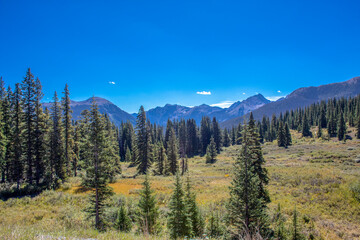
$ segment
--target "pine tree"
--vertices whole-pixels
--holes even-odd
[[[222,226],[221,227],[221,223],[219,215],[217,211],[211,211],[209,219],[208,218],[208,223],[206,228],[206,232],[209,237],[214,238],[216,239],[220,237],[224,234],[224,230]]]
[[[35,101],[36,96],[35,83],[34,77],[29,68],[24,79],[21,85],[23,99],[22,97],[22,107],[24,112],[23,117],[23,121],[25,125],[24,128],[24,157],[26,160],[26,176],[27,180],[31,185],[34,177],[34,144],[35,140],[34,138],[35,132],[34,134],[35,128],[35,117],[36,119],[35,110]]]
[[[4,155],[4,165],[2,171],[2,177],[1,181],[4,182],[9,182],[11,179],[10,173],[11,157],[11,150],[12,150],[11,146],[12,140],[11,142],[13,130],[14,129],[13,118],[12,116],[14,111],[13,106],[13,94],[10,87],[8,87],[8,89],[6,93],[2,93],[5,94],[5,95],[1,105],[2,111],[2,122],[4,123],[3,128],[3,133],[5,136],[7,140],[6,151]]]
[[[72,171],[73,171],[75,178],[77,175],[77,171],[79,166],[80,156],[80,149],[81,149],[80,145],[81,143],[79,130],[79,126],[76,126],[74,129],[73,137],[74,143],[73,151],[74,153],[74,157],[72,163]]]
[[[123,232],[128,232],[130,231],[132,227],[132,223],[130,217],[129,218],[128,213],[126,210],[124,205],[121,205],[119,210],[118,213],[117,219],[116,221],[116,225],[117,229]]]
[[[309,121],[307,117],[307,115],[308,114],[304,113],[302,121],[302,130],[301,130],[303,138],[304,137],[311,137],[312,135],[310,130]]]
[[[253,160],[254,170],[260,179],[258,187],[259,195],[258,197],[262,199],[263,201],[263,207],[265,208],[266,203],[270,203],[270,197],[268,192],[266,189],[266,185],[268,185],[269,181],[268,173],[266,168],[264,167],[265,161],[265,160],[262,153],[261,144],[259,139],[258,134],[252,112],[251,111],[249,119],[247,133],[248,131],[249,137],[248,136],[251,148],[250,146],[253,156]]]
[[[278,129],[277,138],[278,146],[281,147],[287,147],[286,140],[286,135],[285,128],[282,121],[281,122],[280,120]]]
[[[344,113],[343,115],[342,111],[338,114],[340,115],[339,118],[338,126],[338,130],[337,134],[339,142],[340,141],[345,140],[346,130],[346,126],[344,118]]]
[[[287,121],[285,124],[285,133],[286,139],[285,137],[286,141],[286,146],[288,146],[292,145],[292,138],[289,127]]]
[[[24,164],[22,160],[23,151],[22,138],[23,131],[22,122],[22,116],[23,112],[21,106],[21,92],[19,84],[16,84],[12,101],[13,109],[11,119],[12,117],[12,124],[13,126],[10,141],[10,174],[13,181],[17,183],[17,189],[19,189],[20,183],[23,178]]]
[[[255,167],[256,158],[254,158],[254,152],[253,148],[254,144],[253,139],[252,132],[248,130],[246,124],[244,127],[241,151],[234,165],[234,175],[231,187],[230,188],[230,200],[228,206],[228,217],[230,226],[230,230],[235,239],[240,239],[246,235],[254,236],[257,232],[258,227],[262,234],[266,234],[268,230],[267,224],[266,205],[262,197],[258,197],[261,193],[262,189],[260,189],[261,181]]]
[[[167,143],[168,148],[167,151],[168,168],[167,168],[169,173],[175,175],[178,169],[178,157],[177,152],[178,152],[177,148],[177,144],[176,139],[175,132],[173,128],[171,128],[169,132],[169,139]]]
[[[196,201],[196,197],[195,193],[192,192],[192,187],[190,181],[189,176],[188,174],[187,179],[185,191],[185,198],[184,200],[187,207],[188,215],[190,219],[191,225],[191,236],[196,237],[197,237],[201,236],[203,232],[204,224],[199,208],[197,205]]]
[[[7,162],[6,161],[6,152],[7,144],[8,140],[4,132],[4,127],[3,114],[1,110],[0,111],[0,170],[2,174],[3,183],[5,180]],[[2,104],[2,102],[0,99],[0,104]]]
[[[211,136],[211,122],[209,117],[202,117],[201,123],[200,125],[201,149],[201,153],[204,154],[206,153],[207,147],[210,142]]]
[[[43,179],[45,175],[45,171],[46,167],[45,166],[46,146],[45,135],[47,134],[48,128],[46,121],[45,116],[43,112],[43,108],[41,102],[43,95],[42,90],[42,86],[39,78],[36,78],[35,83],[35,117],[34,121],[35,125],[34,134],[34,155],[35,181],[37,185],[39,184],[41,179]]]
[[[62,123],[63,133],[64,141],[63,139],[64,149],[64,158],[66,173],[67,176],[75,175],[75,173],[71,171],[72,169],[73,162],[74,158],[74,150],[73,152],[74,142],[73,137],[72,114],[71,116],[72,111],[70,105],[71,101],[70,100],[70,95],[68,85],[66,84],[63,92],[64,96],[62,98],[61,105],[63,114]]]
[[[280,204],[279,202],[276,214],[274,219],[276,223],[274,234],[276,238],[276,239],[281,240],[285,240],[287,239],[285,225],[284,226],[285,220],[283,216],[282,216]]]
[[[162,143],[160,142],[158,145],[157,149],[156,164],[155,170],[155,174],[160,175],[166,175],[167,173],[167,167],[168,167],[166,151]]]
[[[106,134],[103,118],[99,112],[97,103],[93,97],[89,118],[89,128],[88,137],[86,140],[86,152],[84,153],[86,158],[85,169],[85,174],[83,177],[83,186],[93,189],[90,196],[90,205],[86,210],[90,216],[95,218],[95,227],[99,230],[103,230],[105,226],[103,218],[106,199],[113,194],[112,189],[107,185],[111,178],[108,173],[113,166],[110,164],[116,156],[110,156],[108,152],[109,144]]]
[[[211,137],[210,144],[208,146],[206,156],[206,163],[214,163],[216,162],[216,158],[217,154],[216,145],[213,137]]]
[[[148,174],[146,174],[145,179],[143,183],[143,188],[141,192],[140,193],[140,199],[138,205],[140,211],[139,212],[139,219],[138,217],[139,226],[142,232],[146,235],[153,234],[157,233],[158,229],[158,220],[159,214],[155,196],[154,192],[151,188]]]
[[[302,234],[300,232],[300,227],[298,221],[298,213],[296,209],[296,206],[294,209],[292,223],[292,231],[291,240],[302,240],[303,238]]]
[[[137,155],[135,163],[136,163],[139,175],[140,174],[146,174],[148,170],[151,166],[152,161],[151,154],[151,138],[150,134],[149,127],[146,120],[146,114],[144,109],[142,105],[137,116],[137,122],[136,129],[137,133],[136,137]]]
[[[198,136],[196,123],[194,119],[188,119],[186,124],[187,130],[186,129],[187,139],[187,147],[186,145],[187,155],[188,157],[192,157],[197,154],[198,154],[199,149],[198,145],[199,139],[198,141]]]
[[[225,147],[229,147],[231,145],[231,141],[228,130],[226,129],[224,129],[224,136],[223,140],[224,138],[223,145]]]
[[[187,207],[184,201],[184,193],[179,172],[176,173],[174,190],[170,200],[169,207],[168,205],[170,211],[168,217],[168,228],[170,232],[170,237],[173,239],[183,238],[186,236],[191,236],[191,222],[190,218],[188,214]]]
[[[212,121],[212,136],[216,146],[217,153],[220,153],[221,148],[222,144],[222,139],[221,132],[219,124],[216,119],[215,116]]]
[[[63,141],[61,119],[60,105],[58,101],[58,97],[56,92],[55,92],[51,109],[51,115],[52,125],[50,135],[50,178],[49,183],[51,188],[55,189],[59,187],[60,181],[65,180],[66,174],[65,169],[63,149]]]

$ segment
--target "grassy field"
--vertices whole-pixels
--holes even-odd
[[[273,216],[279,203],[289,226],[295,205],[300,214],[300,221],[303,226],[303,233],[307,234],[311,232],[319,239],[360,239],[360,203],[353,195],[351,188],[360,178],[360,164],[354,161],[360,158],[360,141],[354,139],[345,143],[334,140],[327,141],[316,139],[303,139],[297,133],[293,133],[293,145],[286,149],[277,147],[276,142],[263,145],[263,151],[270,178],[270,182],[268,187],[272,201],[269,205],[270,216]],[[91,228],[91,223],[82,210],[86,206],[87,192],[79,188],[80,178],[73,178],[58,191],[47,191],[37,196],[0,201],[0,239],[58,239],[55,237],[110,239],[143,239],[144,237],[136,234],[136,229],[127,234],[112,230],[102,233],[97,232]],[[205,164],[205,158],[197,157],[189,159],[190,178],[196,190],[198,203],[205,214],[216,208],[223,213],[225,203],[229,197],[228,188],[230,184],[232,175],[232,164],[240,146],[232,146],[227,148],[219,155],[215,164]],[[111,206],[108,211],[109,221],[119,205],[126,198],[127,205],[134,209],[143,178],[143,176],[135,178],[120,178],[111,185],[116,194],[111,201]],[[163,217],[173,186],[173,177],[151,176],[152,186],[156,192]],[[123,163],[123,176],[132,176],[135,172],[135,168],[129,168]],[[158,237],[153,237],[150,239],[168,239],[165,231]]]

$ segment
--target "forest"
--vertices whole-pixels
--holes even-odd
[[[48,194],[57,194],[73,187],[72,182],[76,182],[76,191],[81,192],[82,217],[97,233],[104,233],[114,231],[118,234],[131,234],[120,237],[111,236],[105,239],[131,239],[143,236],[164,239],[326,239],[315,226],[313,219],[299,213],[296,204],[291,204],[291,211],[283,212],[281,204],[273,206],[270,180],[275,176],[268,168],[264,150],[274,146],[279,149],[273,151],[288,151],[293,146],[311,142],[318,144],[346,144],[353,141],[356,146],[360,137],[360,95],[353,98],[336,98],[312,104],[308,107],[285,112],[256,122],[251,113],[244,117],[244,122],[230,129],[221,129],[216,118],[203,117],[198,127],[194,119],[184,119],[168,120],[167,126],[159,126],[148,121],[144,107],[140,106],[135,127],[128,121],[116,127],[106,114],[101,114],[94,98],[90,109],[82,111],[80,120],[73,120],[70,105],[70,92],[68,84],[59,96],[55,91],[50,110],[44,107],[41,81],[28,69],[22,81],[6,89],[2,77],[0,81],[0,162],[1,179],[0,194],[3,205],[15,199],[35,198]],[[204,166],[218,168],[225,154],[231,154],[231,172],[226,172],[225,176],[230,178],[230,184],[225,184],[228,192],[227,197],[206,209],[198,198],[196,175],[199,169],[195,162],[199,159]],[[113,190],[112,184],[133,180],[142,180],[135,200],[124,195],[115,205],[112,200],[119,194]],[[359,218],[360,182],[355,182],[348,191],[356,206],[355,215]],[[153,181],[168,182],[170,177],[172,186],[164,199],[158,199],[162,195],[153,186]]]

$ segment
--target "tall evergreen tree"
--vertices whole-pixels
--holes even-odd
[[[21,85],[22,93],[22,107],[24,112],[23,117],[23,121],[25,125],[24,128],[24,157],[26,160],[26,176],[27,180],[31,185],[34,177],[34,144],[35,140],[34,138],[35,132],[34,134],[35,128],[35,117],[36,119],[35,110],[36,94],[34,77],[29,67],[27,71],[26,75],[23,80]]]
[[[322,127],[320,119],[318,123],[318,128],[317,137],[320,138],[321,138],[323,133],[322,132]]]
[[[207,147],[210,142],[211,136],[211,122],[209,117],[203,117],[201,121],[200,129],[201,145],[201,153],[204,154],[206,153]]]
[[[209,145],[208,146],[206,156],[206,163],[215,163],[216,161],[217,152],[216,148],[216,144],[213,137],[211,137],[211,140]]]
[[[57,92],[54,93],[53,102],[51,108],[51,117],[52,123],[50,135],[50,177],[49,181],[50,187],[54,189],[58,187],[61,181],[65,180],[66,174],[64,161],[63,146],[63,141],[61,120],[61,116],[60,105],[58,99]]]
[[[170,232],[170,238],[175,239],[183,238],[186,236],[190,237],[192,233],[191,228],[191,221],[184,199],[185,194],[183,189],[179,171],[178,173],[177,171],[175,179],[175,183],[173,193],[170,200],[169,207],[170,211],[168,217],[168,228]]]
[[[166,151],[162,143],[161,142],[157,144],[156,151],[156,159],[155,174],[158,175],[166,175],[167,173],[167,167],[168,167]]]
[[[153,234],[157,233],[158,229],[158,221],[159,213],[154,192],[151,188],[148,174],[146,174],[145,179],[143,183],[143,188],[141,192],[140,193],[140,199],[138,205],[140,211],[139,212],[139,216],[138,220],[141,231],[146,235]]]
[[[35,176],[34,176],[36,184],[40,184],[40,180],[44,178],[46,169],[45,165],[46,147],[46,141],[45,136],[47,133],[48,128],[45,117],[46,117],[43,112],[43,108],[41,102],[43,95],[42,90],[42,86],[39,78],[36,78],[35,83],[35,117],[34,121],[35,125],[34,134],[34,162]]]
[[[70,105],[71,101],[70,100],[70,94],[68,86],[68,84],[66,84],[63,92],[64,96],[62,98],[61,104],[63,116],[62,121],[63,135],[64,141],[63,139],[64,149],[64,158],[66,173],[67,176],[75,175],[72,168],[73,163],[74,159],[74,150],[73,152],[74,144],[73,136],[72,115],[71,116],[72,111]]]
[[[228,217],[230,226],[230,230],[235,240],[236,239],[241,239],[248,234],[253,237],[257,232],[258,228],[262,234],[266,234],[268,230],[266,210],[266,205],[263,198],[259,197],[261,193],[262,189],[260,189],[261,182],[254,163],[258,160],[255,157],[253,146],[254,146],[254,137],[252,132],[247,129],[249,128],[245,125],[244,127],[241,151],[234,165],[234,175],[231,187],[230,188],[230,200],[228,206]]]
[[[91,216],[95,218],[95,225],[96,229],[101,230],[105,227],[103,218],[105,203],[108,197],[113,194],[112,189],[107,185],[111,179],[108,173],[113,166],[109,164],[114,162],[115,155],[111,156],[108,152],[109,146],[109,142],[106,136],[105,126],[100,113],[99,114],[98,105],[93,97],[89,118],[89,130],[88,137],[86,140],[86,148],[85,157],[86,155],[85,174],[83,177],[83,185],[92,189],[92,192],[90,196],[90,205],[86,210],[89,214]]]
[[[136,139],[136,145],[137,149],[136,150],[137,152],[136,163],[139,175],[140,174],[146,174],[149,168],[151,167],[152,159],[151,154],[152,156],[151,149],[151,138],[148,123],[147,125],[146,114],[143,106],[141,106],[139,112],[137,116],[137,120],[136,131],[137,132]]]
[[[19,84],[16,84],[12,100],[13,109],[12,118],[12,123],[13,127],[10,140],[10,174],[13,181],[17,183],[17,189],[19,189],[20,184],[23,177],[23,172],[25,167],[22,160],[23,150],[22,137],[23,131],[22,122],[23,116],[22,118],[23,111],[21,105],[21,92]]]
[[[359,114],[357,122],[357,128],[356,126],[357,130],[356,129],[357,133],[358,134],[356,134],[358,139],[360,139],[360,114]]]
[[[216,146],[217,153],[220,153],[221,148],[222,144],[222,139],[221,132],[219,124],[216,119],[215,116],[212,121],[212,136]]]
[[[346,130],[346,124],[344,119],[344,115],[342,111],[339,114],[338,130],[337,134],[339,142],[340,141],[345,140]]]
[[[285,132],[286,146],[288,146],[292,145],[292,138],[289,127],[287,121],[285,124]]]
[[[231,145],[231,141],[228,130],[226,129],[224,129],[223,146],[225,147],[229,147]]]
[[[281,147],[287,147],[286,142],[286,135],[285,128],[282,121],[280,121],[279,124],[277,136],[278,146]]]
[[[302,121],[302,129],[301,127],[302,131],[301,129],[302,135],[304,137],[308,137],[312,136],[310,129],[309,122],[308,117],[307,119],[307,115],[308,114],[304,113]]]
[[[189,175],[187,175],[187,178],[185,190],[185,196],[184,200],[187,207],[188,215],[190,219],[191,225],[191,236],[195,237],[199,237],[202,235],[204,227],[204,222],[201,215],[199,208],[197,205],[196,200],[196,194],[192,192],[192,187],[190,181]]]
[[[169,131],[169,139],[167,143],[168,148],[167,151],[168,168],[167,169],[169,173],[175,175],[178,169],[178,156],[177,152],[178,152],[177,148],[177,144],[175,132],[173,128],[172,127]]]

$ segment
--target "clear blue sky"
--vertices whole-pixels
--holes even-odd
[[[27,0],[21,1],[0,0],[0,74],[9,85],[21,81],[28,66],[43,83],[46,101],[51,98],[55,90],[61,92],[66,82],[69,86],[73,100],[82,100],[94,95],[107,98],[128,112],[137,112],[141,104],[147,109],[169,103],[186,105],[213,104],[244,99],[258,92],[268,97],[284,96],[299,87],[343,81],[360,74],[360,1],[310,1],[304,0],[264,1],[260,0],[236,1],[219,0],[195,1],[152,1],[144,0],[110,1]],[[199,95],[200,91],[210,91],[212,95]]]

